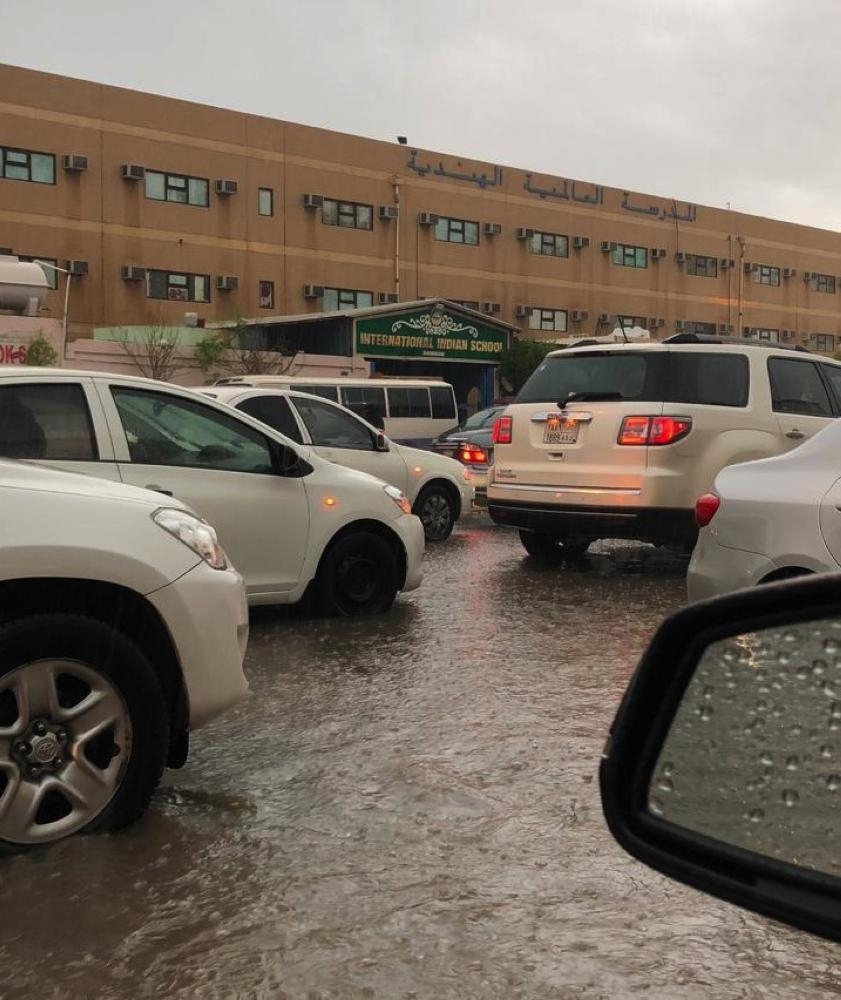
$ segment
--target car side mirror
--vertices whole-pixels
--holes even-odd
[[[841,574],[829,574],[761,586],[690,606],[664,621],[643,657],[619,707],[602,760],[600,778],[604,814],[612,834],[631,855],[671,877],[740,906],[841,942],[841,852],[836,838],[841,812]]]
[[[390,449],[390,445],[388,439],[382,432],[376,434],[375,441],[375,449],[380,452],[388,452]]]

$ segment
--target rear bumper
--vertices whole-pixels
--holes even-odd
[[[740,589],[754,586],[777,568],[772,560],[762,554],[720,546],[710,531],[701,533],[690,562],[687,575],[687,595],[690,603]]]
[[[497,524],[549,534],[559,538],[584,535],[596,538],[616,538],[646,541],[689,551],[698,536],[693,511],[677,508],[613,507],[578,505],[566,505],[488,498],[488,509],[490,516]]]

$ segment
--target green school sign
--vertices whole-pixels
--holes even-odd
[[[362,317],[355,320],[355,350],[358,355],[366,357],[436,359],[485,363],[498,363],[502,352],[509,347],[509,335],[507,331],[467,316],[441,309],[421,310],[413,312]]]

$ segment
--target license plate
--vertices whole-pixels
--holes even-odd
[[[579,422],[578,421],[560,417],[550,416],[546,423],[543,440],[544,444],[560,445],[573,444],[577,442]]]

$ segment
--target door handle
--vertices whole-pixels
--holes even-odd
[[[160,486],[156,484],[146,484],[145,488],[149,490],[155,491],[168,496],[173,496],[173,492],[171,490],[165,489]]]
[[[787,438],[795,440],[799,440],[803,439],[806,435],[798,429],[794,428],[785,434]]]

